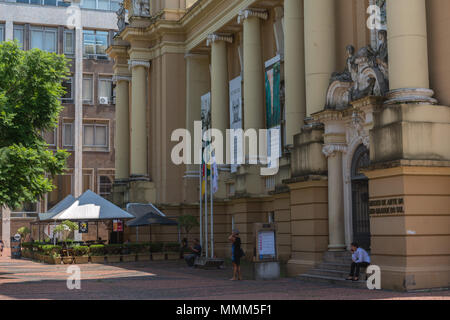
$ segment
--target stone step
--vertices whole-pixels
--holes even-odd
[[[322,269],[335,270],[344,271],[348,273],[349,272],[350,272],[351,263],[332,263],[324,262],[319,265],[318,264],[318,268]]]
[[[307,273],[308,274],[303,274],[299,276],[299,280],[310,282],[316,282],[327,283],[354,288],[367,289],[366,281],[365,280],[353,281],[349,281],[339,277],[329,276],[319,275],[315,275]]]
[[[308,274],[319,275],[336,277],[344,279],[348,277],[349,273],[348,271],[329,269],[323,269],[319,267],[308,271]],[[366,280],[366,273],[361,271],[360,275],[360,279]]]

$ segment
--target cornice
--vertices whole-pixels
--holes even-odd
[[[249,18],[251,17],[255,17],[259,18],[263,20],[267,20],[268,18],[268,10],[266,9],[252,8],[249,8],[242,10],[239,12],[237,20],[238,24],[241,24],[244,20]]]

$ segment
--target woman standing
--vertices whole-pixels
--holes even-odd
[[[239,236],[239,231],[235,229],[229,238],[229,241],[232,242],[232,256],[233,272],[233,276],[232,281],[238,280],[242,280],[240,266],[240,259],[242,255],[241,244],[241,240]]]

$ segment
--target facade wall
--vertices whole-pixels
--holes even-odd
[[[292,144],[283,145],[279,172],[273,177],[260,177],[259,167],[241,166],[234,173],[226,166],[220,169],[219,190],[215,197],[216,254],[229,257],[229,245],[226,235],[234,228],[239,229],[244,249],[251,260],[254,247],[254,224],[273,220],[277,226],[278,259],[287,263],[289,273],[293,275],[306,272],[320,264],[325,253],[339,252],[349,248],[358,230],[358,211],[369,211],[369,202],[380,197],[379,190],[392,196],[407,194],[406,186],[415,186],[416,179],[402,173],[394,178],[403,181],[398,190],[390,188],[390,180],[383,180],[380,188],[376,189],[378,178],[372,181],[371,172],[392,167],[417,167],[427,160],[425,167],[447,167],[449,150],[442,143],[443,137],[448,135],[448,43],[448,4],[442,0],[423,0],[387,2],[387,38],[379,31],[367,28],[369,5],[383,2],[372,0],[323,0],[285,1],[232,0],[226,1],[208,0],[188,8],[184,4],[167,1],[150,1],[154,20],[147,19],[130,7],[131,22],[119,34],[108,53],[117,62],[126,59],[151,62],[148,78],[147,129],[130,123],[131,131],[138,130],[148,137],[148,174],[140,184],[154,189],[154,197],[148,200],[174,215],[189,214],[198,215],[198,207],[184,210],[184,206],[198,203],[198,165],[174,166],[170,159],[170,152],[177,143],[169,140],[172,130],[191,126],[194,120],[199,120],[200,97],[211,88],[212,95],[221,93],[225,82],[215,83],[243,76],[243,128],[254,127],[266,121],[264,85],[264,67],[254,61],[265,62],[279,54],[281,62],[281,109],[288,110],[281,122],[282,128],[293,121],[287,115],[303,115],[287,138]],[[374,258],[389,274],[384,286],[401,290],[445,285],[448,270],[446,241],[448,232],[437,227],[438,222],[446,223],[446,212],[429,225],[429,235],[408,234],[405,238],[401,233],[407,223],[415,224],[414,207],[406,206],[404,215],[385,217],[366,213],[370,231]],[[431,267],[420,261],[419,254],[403,246],[420,240],[431,250],[430,260],[439,261],[440,267],[435,279],[427,278],[420,273]],[[329,79],[352,77],[338,84],[343,92],[353,86],[360,97],[353,97],[342,106],[327,105],[334,98]],[[367,173],[353,164],[356,150],[362,146],[371,150]],[[432,208],[445,208],[445,174],[435,174],[436,179],[426,175],[426,183],[435,183],[443,196]],[[131,175],[127,187],[121,191],[121,204],[134,201],[124,195],[136,193]],[[369,192],[354,189],[354,178],[369,177]],[[215,41],[225,43],[226,55],[213,56]],[[401,248],[394,254],[390,253],[389,242],[395,238]],[[347,45],[353,45],[359,59],[350,58],[346,51]],[[174,239],[173,231],[162,231],[157,239]],[[361,61],[375,54],[376,65],[365,66]],[[227,119],[213,119],[219,123],[228,123],[229,108],[216,113],[226,115]],[[189,63],[191,55],[203,56],[201,64]],[[286,77],[290,67],[301,74],[297,77]],[[415,271],[418,280],[414,286],[407,283]],[[391,83],[391,88],[381,88],[381,80]],[[136,107],[132,101],[122,107],[132,110]],[[366,77],[375,81],[374,88],[364,81]],[[429,111],[437,101],[442,106],[434,108],[435,116]],[[226,75],[217,76],[226,62]],[[409,84],[419,84],[425,88],[410,88]],[[296,82],[286,87],[287,78]],[[302,42],[297,46],[285,46],[293,42]],[[434,195],[426,194],[427,201],[434,199]],[[356,63],[358,79],[352,72]],[[388,57],[387,62],[382,55],[384,48]],[[137,155],[128,152],[130,161]],[[229,103],[220,100],[221,108]],[[398,286],[399,279],[408,284]],[[285,12],[286,7],[297,12]],[[422,57],[428,51],[428,61]],[[363,87],[369,92],[357,92]],[[414,24],[408,17],[416,17]],[[436,251],[430,248],[438,243]],[[203,77],[192,76],[201,72]],[[302,48],[293,53],[292,48]]]

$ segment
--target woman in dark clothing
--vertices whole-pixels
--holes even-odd
[[[239,231],[235,229],[229,238],[229,241],[232,242],[232,253],[233,273],[233,277],[231,280],[235,281],[236,280],[242,280],[241,276],[240,265],[240,260],[242,252],[241,247],[241,240],[239,236]]]

